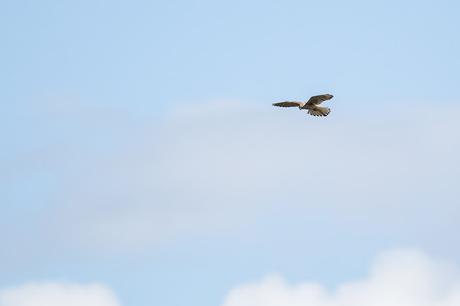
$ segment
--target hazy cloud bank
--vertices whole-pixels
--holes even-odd
[[[87,236],[111,244],[145,244],[184,235],[227,232],[239,227],[252,224],[270,208],[298,211],[326,207],[345,213],[364,213],[376,221],[417,207],[433,216],[439,213],[451,215],[455,197],[460,196],[455,186],[460,170],[457,160],[460,153],[460,141],[456,134],[460,127],[457,119],[460,109],[453,108],[440,117],[431,108],[414,111],[408,108],[389,109],[386,116],[371,111],[357,114],[336,108],[329,118],[321,119],[306,116],[298,111],[244,106],[240,104],[216,105],[179,109],[159,122],[147,126],[131,139],[127,136],[125,146],[104,155],[96,155],[72,168],[73,177],[63,174],[67,182],[61,200],[68,203],[71,216],[81,220],[81,234],[87,232]]]
[[[388,229],[396,228],[398,223],[416,227],[420,221],[429,222],[424,216],[448,222],[459,214],[454,205],[460,194],[456,186],[460,172],[458,161],[460,141],[458,137],[460,109],[451,105],[440,114],[438,108],[425,105],[419,107],[381,106],[368,110],[362,106],[354,108],[338,97],[328,118],[313,118],[294,109],[275,109],[269,104],[248,106],[241,103],[213,103],[204,105],[178,106],[162,118],[131,117],[120,112],[79,108],[75,111],[58,109],[39,117],[43,125],[35,124],[42,138],[40,144],[25,151],[17,162],[6,165],[16,176],[27,177],[40,193],[34,196],[34,202],[42,203],[35,218],[28,223],[41,229],[33,233],[70,243],[104,249],[112,248],[142,247],[180,237],[203,235],[240,234],[263,218],[267,220],[270,209],[308,215],[311,209],[328,207],[338,214],[366,215],[371,231],[374,224],[385,222]],[[39,173],[48,180],[30,180]],[[305,232],[316,232],[311,228]]]

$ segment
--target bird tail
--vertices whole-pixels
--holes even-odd
[[[308,114],[315,116],[327,116],[330,112],[330,108],[317,106],[315,108],[311,109],[308,110]]]

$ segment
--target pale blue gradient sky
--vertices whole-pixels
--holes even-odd
[[[460,69],[459,4],[455,1],[31,1],[1,1],[0,6],[1,68],[0,173],[0,287],[45,280],[107,283],[118,295],[123,305],[176,305],[219,306],[230,287],[276,272],[293,281],[314,279],[330,286],[363,274],[376,253],[391,247],[416,247],[460,263],[458,212],[459,143],[458,131]],[[296,99],[323,92],[334,93],[333,114],[322,122],[294,112],[271,110],[270,103],[284,99]],[[288,157],[291,151],[331,164],[310,168],[308,162],[278,162],[277,156]],[[310,141],[311,134],[323,131],[331,142],[327,143],[318,135]]]

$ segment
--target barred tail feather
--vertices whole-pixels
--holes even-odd
[[[308,114],[315,116],[327,116],[330,112],[330,108],[325,107],[321,107],[317,106],[317,107],[308,110]]]

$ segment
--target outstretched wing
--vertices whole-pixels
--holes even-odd
[[[324,94],[322,95],[312,96],[307,102],[305,105],[307,106],[311,106],[320,104],[325,101],[333,98],[333,95],[329,94]]]
[[[285,101],[283,102],[273,103],[273,106],[284,107],[300,107],[304,105],[304,103],[303,102],[291,101]]]
[[[308,114],[315,116],[327,116],[330,112],[330,108],[317,106],[314,106],[308,110]]]

